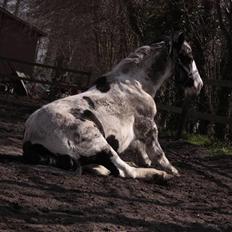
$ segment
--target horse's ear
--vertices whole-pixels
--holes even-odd
[[[175,33],[173,37],[173,45],[178,52],[181,48],[185,40],[185,34],[182,32],[177,32],[179,33]]]

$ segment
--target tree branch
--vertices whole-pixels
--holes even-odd
[[[228,31],[223,21],[222,12],[221,6],[220,5],[220,1],[218,1],[220,0],[216,1],[216,8],[219,21],[220,28],[221,28],[227,41],[230,52],[231,55],[232,53],[232,40],[230,32]]]

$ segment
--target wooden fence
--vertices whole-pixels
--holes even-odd
[[[66,68],[58,66],[54,66],[43,64],[25,61],[13,58],[0,56],[0,62],[4,61],[8,63],[8,64],[17,63],[30,66],[37,67],[54,70],[55,74],[54,76],[58,77],[63,73],[67,72],[68,73],[81,75],[81,78],[85,80],[87,86],[90,82],[91,74],[92,73],[83,71]],[[20,80],[26,81],[32,83],[37,83],[49,85],[51,86],[55,84],[53,81],[44,80],[40,80],[36,79],[33,77],[28,78],[17,76],[17,79]],[[63,81],[59,81],[59,83],[55,83],[58,85],[62,87],[73,87],[80,88],[80,86]],[[13,70],[12,66],[10,65],[11,67],[12,75],[17,75],[17,73],[14,73],[18,70]],[[9,83],[11,81],[10,77],[9,79]]]
[[[158,111],[165,111],[171,113],[178,114],[180,117],[180,124],[178,129],[177,127],[177,131],[178,136],[181,136],[186,122],[189,118],[196,120],[204,120],[209,121],[212,123],[217,123],[226,125],[228,124],[232,127],[232,117],[219,116],[215,114],[204,113],[200,112],[196,112],[194,109],[188,108],[188,100],[183,105],[183,107],[167,106],[169,105],[159,104],[157,105]],[[4,57],[0,56],[0,61],[3,60],[10,62],[19,63],[32,66],[55,70],[58,74],[62,72],[67,72],[82,75],[83,77],[88,79],[87,81],[88,83],[91,76],[91,73],[87,72],[70,69],[66,68],[41,64],[30,62],[22,61],[17,59]],[[205,83],[205,85],[209,85],[213,86],[220,87],[232,88],[232,81],[228,80],[210,80]],[[45,84],[49,85],[53,85],[54,83],[50,81],[41,80],[37,80],[33,78],[27,79],[19,77],[18,78],[28,82]],[[59,82],[58,85],[69,88],[69,87],[73,87],[78,88],[79,86],[65,82]]]
[[[61,71],[66,72],[74,73],[83,75],[90,76],[91,74],[92,73],[88,72],[77,70],[67,68],[56,66],[47,65],[43,64],[37,63],[32,62],[24,61],[18,59],[7,57],[0,56],[0,60],[4,60],[9,62],[18,63],[31,66],[40,67],[48,69],[52,69]]]
[[[163,104],[158,104],[157,107],[158,111],[164,111],[180,115],[180,123],[178,128],[177,129],[177,137],[181,137],[182,134],[186,123],[189,118],[196,120],[203,120],[208,121],[212,123],[217,123],[225,125],[230,125],[231,128],[232,126],[232,116],[228,117],[224,116],[219,116],[215,114],[196,112],[193,108],[189,107],[188,108],[189,104],[187,99],[183,104],[183,107],[168,106]],[[209,85],[219,87],[224,87],[232,89],[232,81],[228,80],[210,80],[205,82],[205,85]]]

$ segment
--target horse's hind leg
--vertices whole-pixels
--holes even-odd
[[[78,162],[68,155],[54,154],[52,153],[47,149],[43,146],[39,144],[33,144],[29,141],[24,143],[23,148],[23,157],[25,162],[31,164],[35,164],[48,165],[60,168],[66,170],[71,170],[80,172],[80,166]]]
[[[28,141],[23,144],[23,157],[25,162],[31,164],[47,164],[51,162],[52,162],[52,160],[50,152],[42,146],[38,144],[32,144],[32,143]]]

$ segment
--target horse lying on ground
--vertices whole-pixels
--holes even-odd
[[[26,122],[25,127],[23,154],[26,161],[30,163],[46,164],[66,169],[77,170],[86,165],[93,164],[101,165],[108,169],[112,175],[123,177],[166,180],[178,174],[177,168],[173,167],[166,157],[158,141],[158,131],[154,120],[157,110],[153,98],[164,80],[178,73],[179,80],[185,88],[186,94],[199,94],[203,84],[192,55],[191,48],[184,38],[183,34],[178,34],[173,39],[138,48],[110,71],[97,80],[95,85],[83,93],[57,100],[42,107],[32,114]],[[165,171],[158,170],[154,168],[132,167],[118,156],[129,147],[141,155],[148,167],[153,162],[158,163]]]

